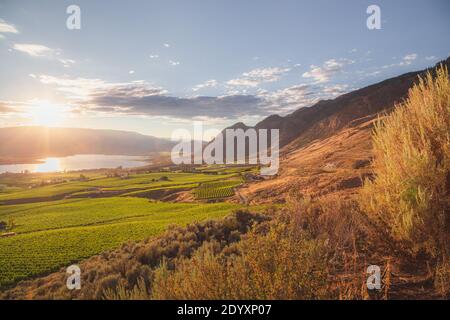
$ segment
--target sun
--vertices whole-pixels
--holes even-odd
[[[27,112],[27,117],[31,120],[33,124],[43,126],[54,126],[61,125],[66,118],[67,114],[67,110],[64,106],[51,103],[47,101],[34,101]]]

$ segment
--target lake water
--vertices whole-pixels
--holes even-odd
[[[21,172],[27,170],[30,172],[49,172],[91,169],[108,168],[116,168],[120,166],[127,168],[143,166],[150,164],[143,156],[108,155],[73,155],[75,156],[59,157],[55,157],[40,159],[43,163],[31,164],[22,164],[0,165],[0,173],[8,172],[15,173]]]

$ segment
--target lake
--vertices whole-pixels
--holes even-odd
[[[26,170],[30,172],[54,172],[68,170],[66,171],[107,168],[116,168],[120,166],[124,168],[127,168],[143,166],[150,164],[150,162],[146,160],[145,156],[108,155],[72,155],[74,156],[60,157],[52,157],[38,160],[42,163],[28,164],[16,164],[0,165],[0,173],[8,172],[15,173],[19,173]]]

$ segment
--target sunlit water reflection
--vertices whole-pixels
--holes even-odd
[[[80,170],[103,168],[116,168],[120,166],[125,168],[142,166],[150,164],[141,156],[106,155],[73,155],[75,156],[61,157],[53,157],[39,160],[43,162],[34,164],[22,164],[0,165],[0,173],[7,172],[21,172],[25,171],[34,172],[48,172]]]

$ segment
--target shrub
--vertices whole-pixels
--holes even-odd
[[[214,242],[205,243],[194,255],[191,259],[180,259],[175,265],[175,269],[171,270],[164,264],[156,270],[153,286],[152,298],[157,299],[316,299],[329,297],[327,287],[326,252],[325,241],[312,238],[295,223],[293,219],[284,217],[286,221],[279,219],[263,224],[253,230],[242,240],[234,245],[236,250],[230,254],[234,250],[224,250],[220,252],[220,246]]]
[[[394,111],[376,124],[373,135],[374,157],[373,165],[375,176],[373,181],[366,180],[361,192],[360,205],[367,214],[381,230],[386,230],[392,238],[402,244],[405,251],[414,255],[420,252],[436,257],[443,256],[448,248],[448,227],[449,219],[448,202],[450,182],[450,86],[446,67],[440,67],[434,75],[430,73],[409,91],[409,96],[403,103],[396,106]]]
[[[176,259],[190,258],[205,242],[213,242],[217,244],[219,252],[224,248],[224,253],[231,254],[236,253],[230,245],[240,240],[242,235],[248,232],[251,226],[270,219],[266,215],[250,213],[244,210],[239,210],[222,219],[189,224],[185,227],[173,226],[162,235],[136,243],[128,243],[113,251],[108,251],[79,263],[82,271],[82,286],[80,290],[67,291],[66,284],[67,275],[65,271],[54,273],[42,278],[20,283],[12,289],[0,293],[0,299],[20,299],[29,298],[31,293],[33,299],[139,299],[147,296],[151,291],[154,272],[164,260],[169,268],[173,268]]]

